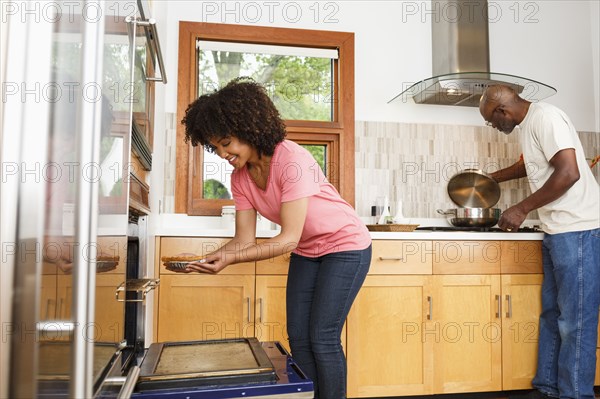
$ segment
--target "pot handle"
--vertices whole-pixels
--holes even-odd
[[[441,209],[438,209],[436,210],[438,214],[446,216],[450,215],[454,215],[454,211],[453,213],[450,209],[450,211],[445,211]]]

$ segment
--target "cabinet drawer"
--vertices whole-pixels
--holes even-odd
[[[501,245],[499,241],[437,241],[433,243],[433,274],[472,274],[476,275],[495,274],[500,274]]]
[[[543,273],[541,246],[541,241],[501,241],[501,272],[504,274],[534,274]]]
[[[191,253],[196,254],[200,257],[216,250],[231,239],[225,238],[215,238],[209,237],[205,238],[189,237],[161,237],[161,249],[160,258],[167,256],[174,256],[183,253]],[[246,262],[228,266],[224,270],[219,273],[220,275],[229,274],[255,274],[255,262]],[[165,268],[161,260],[160,265],[160,274],[179,274],[179,273],[170,271]]]
[[[412,241],[390,240],[373,240],[373,252],[369,274],[373,275],[390,274],[412,274],[427,275],[432,273],[432,241]]]
[[[256,262],[256,274],[263,275],[287,275],[289,267],[290,251],[280,256],[273,258],[262,260]],[[259,244],[265,241],[265,239],[258,239],[257,242]]]

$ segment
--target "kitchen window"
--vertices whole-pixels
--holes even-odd
[[[298,142],[311,152],[330,181],[351,204],[354,200],[354,131],[353,34],[349,33],[186,22],[180,22],[180,35],[178,94],[178,121],[183,118],[187,106],[199,96],[216,90],[238,76],[249,76],[264,85],[286,123],[288,139]],[[193,147],[184,142],[184,127],[178,124],[177,146],[176,212],[194,215],[219,215],[222,206],[232,204],[230,186],[231,167],[213,154],[206,152],[201,146]]]

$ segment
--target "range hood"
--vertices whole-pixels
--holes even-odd
[[[514,88],[521,96],[529,101],[538,101],[556,93],[556,89],[534,80],[514,75],[490,72],[489,59],[488,18],[488,7],[487,0],[431,0],[432,20],[432,45],[433,77],[417,82],[388,102],[396,101],[411,102],[410,98],[419,104],[452,105],[477,107],[484,90],[490,85],[505,84]]]

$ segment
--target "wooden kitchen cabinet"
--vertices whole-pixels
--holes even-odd
[[[596,365],[596,370],[595,385],[600,385],[600,323],[599,321],[598,330],[598,339],[596,355],[596,360],[597,358]]]
[[[56,313],[57,301],[57,274],[42,274],[40,291],[41,297],[39,309],[39,319],[43,321],[53,320],[57,319]]]
[[[596,352],[596,356],[597,362],[596,366],[595,383],[596,386],[600,385],[600,348],[598,348]]]
[[[535,241],[435,241],[416,244],[410,241],[374,240],[372,266],[368,277],[355,302],[348,318],[348,397],[395,396],[526,389],[530,387],[537,361],[537,327],[541,303],[540,291],[542,276],[540,243]]]
[[[255,337],[261,341],[279,341],[290,352],[287,330],[286,299],[287,275],[289,267],[289,258],[290,254],[287,253],[275,258],[258,261],[256,263],[256,288],[255,311]],[[341,335],[342,346],[346,348],[346,332],[345,327]],[[265,241],[259,239],[258,242]]]
[[[429,394],[433,393],[433,341],[424,339],[430,327],[428,317],[430,316],[432,269],[432,242],[427,241],[374,240],[371,266],[367,277],[352,307],[347,320],[348,397],[369,397]]]
[[[256,338],[260,341],[279,341],[289,352],[290,350],[287,332],[286,300],[287,275],[289,267],[289,260],[290,252],[277,257],[258,261],[256,263],[255,332]],[[258,239],[256,243],[263,243],[266,239]]]
[[[106,273],[108,274],[96,274],[96,296],[94,341],[101,342],[120,342],[125,332],[125,307],[124,302],[118,302],[116,294],[117,288],[124,282],[123,275]]]
[[[502,365],[503,379],[502,386],[503,390],[532,389],[531,381],[535,375],[537,363],[539,324],[539,316],[541,312],[541,289],[543,274],[516,274],[514,275],[502,275]]]
[[[500,308],[500,275],[435,275],[433,279],[434,291],[431,317],[435,328],[427,339],[435,338],[434,353],[434,393],[445,393],[497,391],[502,389],[502,353]]]
[[[541,241],[501,241],[502,302],[502,324],[503,384],[503,390],[531,389],[531,382],[536,373],[539,329],[539,316],[541,312],[541,286],[543,279],[543,273],[541,249]]]
[[[348,397],[367,397],[433,394],[433,350],[434,340],[427,334],[432,328],[428,319],[430,312],[429,307],[431,296],[431,276],[417,275],[406,276],[400,275],[368,275],[365,282],[354,303],[347,320]]]
[[[287,275],[289,267],[290,252],[281,255],[274,258],[261,260],[256,262],[256,275]],[[258,239],[256,243],[263,243],[266,239]]]
[[[124,280],[122,275],[118,274],[106,274],[96,274],[96,294],[95,317],[94,324],[85,329],[84,332],[88,338],[96,342],[119,342],[122,338],[124,333],[125,313],[124,303],[117,300],[116,293],[117,288]],[[56,318],[60,320],[67,320],[71,318],[72,303],[73,275],[58,275],[57,284],[57,297]]]
[[[167,270],[159,259],[160,284],[158,288],[157,341],[180,341],[254,337],[255,271],[255,262],[247,262],[229,266],[217,275],[199,274],[195,273],[183,274]],[[161,237],[160,242],[160,258],[185,253],[193,253],[200,257],[219,248],[229,240],[225,238],[201,237]]]
[[[501,245],[499,241],[433,241],[433,274],[456,275],[473,275],[496,274],[500,274]]]
[[[374,240],[372,264],[368,276],[351,309],[342,339],[348,357],[348,397],[398,396],[528,389],[535,372],[542,275],[540,241],[446,241]],[[289,253],[276,258],[246,264],[234,273],[217,275],[177,274],[166,270],[159,261],[161,280],[159,291],[157,341],[200,340],[255,336],[261,341],[278,340],[288,349],[285,303]],[[223,243],[227,239],[162,237],[159,253],[162,257],[184,252],[202,253],[203,246]]]
[[[501,274],[543,274],[542,262],[541,241],[500,241],[501,246],[500,269]]]
[[[157,338],[159,342],[220,339],[254,337],[254,321],[253,306],[255,294],[255,275],[213,275],[193,274],[175,275],[163,274],[158,288],[159,292],[158,330]]]
[[[289,351],[290,351],[287,333],[286,303],[286,297],[287,275],[261,275],[256,277],[255,325],[255,336],[260,341],[278,341]]]
[[[388,240],[374,240],[373,243],[372,259],[369,273],[378,275],[399,274],[405,275],[410,274],[427,275],[432,273],[432,261],[433,257],[431,241],[410,241]]]

